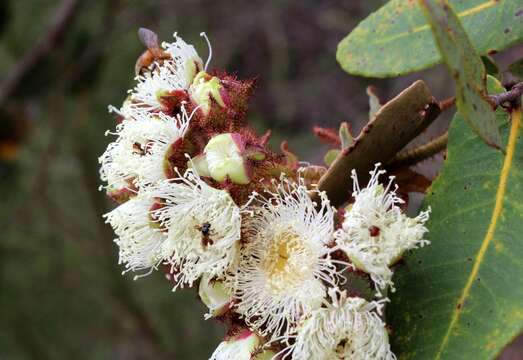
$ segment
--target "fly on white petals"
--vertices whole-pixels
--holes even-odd
[[[235,203],[227,191],[213,188],[206,184],[197,174],[190,170],[183,175],[173,180],[166,180],[158,184],[153,196],[160,199],[161,206],[153,212],[153,217],[158,219],[162,226],[167,229],[168,240],[162,245],[162,252],[163,256],[171,266],[176,286],[190,286],[204,274],[212,276],[223,276],[237,258],[237,254],[241,232],[242,211]]]

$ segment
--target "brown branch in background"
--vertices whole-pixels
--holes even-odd
[[[448,142],[448,133],[444,133],[444,134],[429,142],[423,145],[413,149],[403,151],[397,154],[388,164],[388,166],[392,167],[409,166],[414,165],[435,155],[446,149]]]
[[[523,82],[521,82],[513,85],[509,91],[497,94],[488,95],[493,102],[496,108],[500,106],[504,107],[507,103],[511,107],[517,107],[521,101],[521,98],[523,94]]]
[[[456,101],[455,97],[450,97],[439,102],[439,106],[442,112],[443,111],[447,110],[452,107],[455,106]]]
[[[22,80],[39,62],[45,56],[57,45],[66,31],[69,24],[77,12],[79,0],[63,0],[61,4],[56,8],[48,30],[36,41],[35,45],[26,52],[20,61],[18,61],[14,68],[9,70],[5,79],[0,86],[0,105],[15,91]]]
[[[109,49],[112,43],[111,38],[116,29],[116,21],[117,15],[122,6],[122,0],[110,0],[103,15],[102,23],[97,34],[84,49],[84,50],[75,62],[68,67],[65,77],[65,88],[70,87],[85,76],[92,66],[101,61],[103,57],[107,55]]]
[[[423,81],[417,81],[379,109],[373,118],[364,128],[351,146],[341,152],[327,172],[320,180],[318,185],[319,191],[325,191],[333,206],[338,206],[347,201],[353,185],[350,175],[351,170],[355,169],[361,182],[366,183],[369,178],[369,171],[379,162],[386,164],[405,146],[427,128],[437,117],[441,111],[438,104]]]

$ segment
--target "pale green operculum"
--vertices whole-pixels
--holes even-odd
[[[217,181],[221,182],[229,178],[233,183],[240,184],[247,184],[250,182],[244,157],[243,156],[244,148],[239,134],[225,133],[213,137],[204,148],[204,152],[207,162],[208,169],[211,177]]]
[[[211,360],[231,360],[229,359],[240,360],[265,359],[263,358],[258,358],[256,353],[259,351],[262,344],[262,339],[255,333],[246,329],[236,334],[238,335],[229,338],[221,342],[211,357]]]
[[[274,351],[270,350],[265,350],[260,353],[255,355],[253,359],[254,360],[270,360],[274,358],[276,354]]]
[[[266,157],[265,153],[261,152],[263,151],[250,150],[252,151],[247,151],[246,156],[248,159],[257,161],[261,161],[265,159]]]
[[[207,159],[206,160],[205,154],[200,154],[191,159],[187,164],[188,168],[190,168],[194,169],[199,176],[210,177],[211,177],[211,175],[209,171]]]
[[[187,59],[184,65],[185,74],[185,78],[187,82],[187,84],[189,84],[193,83],[193,81],[197,73],[202,69],[203,69],[203,61],[198,57],[195,58]]]
[[[223,87],[219,79],[215,76],[211,76],[204,71],[200,71],[195,77],[193,82],[189,90],[191,98],[200,108],[205,115],[207,115],[211,108],[211,98],[222,107],[226,107],[220,92]]]
[[[229,305],[231,300],[231,294],[222,281],[213,281],[208,275],[204,275],[200,281],[199,290],[199,295],[202,301],[209,309],[209,313],[212,317],[221,316],[229,309]]]
[[[376,187],[375,191],[375,195],[377,196],[382,195],[385,193],[385,189],[382,184],[378,184]]]
[[[357,269],[364,272],[368,273],[369,271],[364,264],[365,262],[360,260],[355,254],[347,254],[347,255],[349,258],[352,265]]]

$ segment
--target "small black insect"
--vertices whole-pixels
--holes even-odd
[[[211,230],[211,224],[207,222],[204,223],[198,227],[201,232],[202,236],[202,245],[205,247],[213,244],[213,240],[210,238]]]
[[[209,236],[210,235],[211,225],[210,223],[206,222],[202,224],[201,229],[202,235],[207,236]]]

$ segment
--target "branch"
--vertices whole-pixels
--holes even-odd
[[[5,79],[0,86],[0,105],[14,92],[22,80],[38,63],[45,56],[56,46],[66,30],[68,25],[76,13],[77,6],[80,2],[77,0],[63,0],[61,4],[56,9],[48,31],[39,38],[33,47],[26,52],[20,61],[16,64],[14,68],[9,70]]]
[[[514,84],[510,90],[502,93],[497,94],[489,95],[489,98],[493,101],[496,108],[505,104],[509,103],[516,106],[520,103],[523,92],[523,82]]]
[[[413,149],[403,151],[398,154],[387,164],[392,167],[409,166],[414,165],[437,154],[442,151],[447,147],[448,139],[448,131],[442,135],[431,141],[423,145]]]
[[[454,97],[450,97],[439,102],[439,105],[441,109],[441,111],[444,111],[454,106],[456,102],[456,98]]]
[[[327,172],[320,180],[318,185],[319,191],[325,191],[332,204],[337,207],[348,200],[353,185],[350,175],[351,170],[355,169],[358,173],[358,177],[363,184],[369,180],[369,171],[379,162],[386,164],[405,146],[422,132],[428,125],[434,121],[441,111],[438,104],[423,81],[417,81],[393,99],[381,107],[374,117],[364,128],[351,146],[341,152]]]

